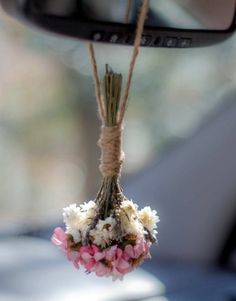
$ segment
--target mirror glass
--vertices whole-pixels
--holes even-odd
[[[231,25],[234,18],[236,4],[236,0],[150,0],[150,5],[149,14],[146,22],[146,26],[172,28],[199,30],[227,30]],[[41,10],[43,13],[69,17],[78,16],[86,20],[120,23],[125,23],[125,17],[127,13],[128,4],[129,0],[55,0],[47,0],[43,1],[35,1],[37,4],[37,9]],[[141,0],[131,0],[131,4],[128,23],[132,24],[136,23]]]

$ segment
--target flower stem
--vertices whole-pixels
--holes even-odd
[[[104,105],[106,114],[105,117],[105,125],[109,127],[112,127],[117,125],[117,120],[120,103],[121,90],[122,82],[122,75],[120,74],[114,73],[110,66],[106,64],[106,73],[104,77],[104,96],[105,94]]]

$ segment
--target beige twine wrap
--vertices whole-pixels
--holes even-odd
[[[104,177],[112,176],[120,174],[125,155],[122,149],[122,137],[123,127],[119,125],[112,127],[102,126],[101,129],[101,134],[98,143],[101,149],[101,156],[99,169]]]

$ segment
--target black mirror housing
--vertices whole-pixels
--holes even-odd
[[[78,16],[61,16],[49,14],[46,14],[40,10],[40,6],[36,5],[40,1],[32,0],[0,0],[2,7],[7,13],[29,25],[38,27],[48,31],[68,37],[96,42],[124,45],[133,45],[136,27],[135,24],[126,24],[107,22],[88,20]],[[148,47],[186,48],[208,46],[222,42],[231,37],[235,30],[235,13],[234,15],[233,22],[229,29],[223,30],[207,30],[170,28],[145,26],[142,39],[141,46]]]

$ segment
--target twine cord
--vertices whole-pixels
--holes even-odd
[[[132,55],[129,67],[128,77],[126,85],[125,92],[122,104],[121,105],[120,112],[119,123],[122,123],[124,118],[125,112],[127,107],[129,94],[131,86],[132,79],[135,65],[139,52],[140,45],[141,43],[145,20],[146,18],[149,6],[149,1],[147,0],[143,0],[143,1],[138,21],[137,26],[134,44]]]
[[[91,64],[93,68],[93,74],[95,85],[96,98],[99,115],[102,122],[103,124],[105,120],[105,113],[104,102],[103,97],[101,91],[101,87],[98,73],[97,62],[95,54],[95,50],[93,44],[91,43],[89,43],[89,49]]]
[[[124,153],[122,150],[122,142],[123,122],[125,113],[127,106],[134,70],[135,65],[139,52],[145,20],[148,12],[149,0],[143,0],[138,20],[134,43],[131,59],[129,66],[128,76],[124,93],[121,104],[119,108],[117,124],[114,126],[106,126],[106,117],[104,101],[104,96],[102,95],[99,78],[94,46],[91,42],[89,45],[89,52],[90,56],[91,64],[93,68],[93,75],[95,84],[96,98],[98,109],[99,115],[102,122],[102,125],[100,137],[98,144],[101,149],[101,163],[99,167],[103,177],[119,176],[121,171],[122,166],[124,159]],[[132,0],[128,0],[127,11],[125,18],[127,24],[130,13],[131,8]]]
[[[125,16],[125,23],[128,24],[129,22],[130,15],[131,11],[132,5],[133,0],[127,0],[127,4]]]

